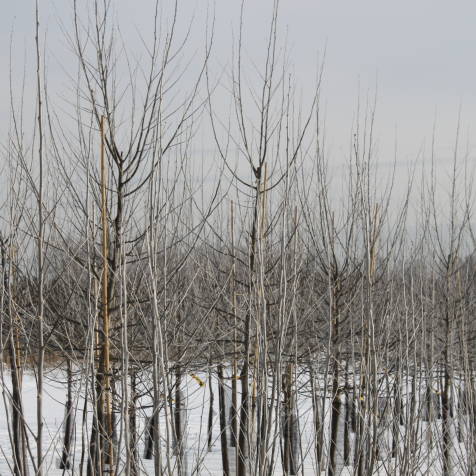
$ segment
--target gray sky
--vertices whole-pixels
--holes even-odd
[[[280,24],[283,37],[287,35],[292,61],[292,67],[304,98],[308,95],[315,76],[316,62],[326,52],[323,88],[321,98],[326,121],[328,147],[335,160],[348,151],[349,139],[359,91],[362,97],[377,90],[378,101],[376,134],[382,154],[391,161],[396,133],[400,164],[415,158],[423,146],[428,152],[433,123],[436,116],[439,157],[443,160],[450,156],[454,140],[459,107],[462,111],[462,133],[472,156],[476,150],[476,2],[467,0],[448,1],[436,0],[402,0],[395,2],[380,0],[343,1],[328,0],[281,0]],[[24,60],[29,72],[33,72],[34,50],[34,1],[30,0],[4,1],[0,22],[0,102],[0,130],[3,138],[8,122],[8,83],[10,35],[13,34],[13,79],[16,91],[20,87]],[[74,62],[65,43],[60,23],[67,29],[71,26],[71,0],[40,0],[43,32],[45,30],[50,88],[60,98],[67,94],[68,84],[63,69],[73,68]],[[272,1],[268,0],[248,0],[245,14],[246,54],[258,63],[264,57],[266,33]],[[240,1],[236,0],[218,0],[215,5],[217,26],[213,58],[216,65],[229,63],[232,30],[237,28]],[[138,31],[145,31],[150,25],[150,0],[115,0],[123,36],[134,45]],[[187,20],[196,15],[194,35],[198,42],[203,37],[202,19],[207,6],[214,5],[204,0],[180,0],[180,14]]]

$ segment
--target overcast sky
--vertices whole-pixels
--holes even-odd
[[[463,138],[468,141],[470,155],[476,152],[476,1],[402,0],[395,2],[380,0],[341,1],[331,0],[281,0],[280,29],[291,51],[292,67],[304,98],[308,95],[316,73],[316,61],[325,55],[324,80],[321,99],[326,122],[329,151],[336,157],[347,152],[358,96],[377,91],[377,135],[382,154],[391,158],[396,133],[400,163],[414,159],[424,146],[428,150],[433,123],[437,119],[438,151],[442,160],[451,156],[459,109],[461,105]],[[19,88],[25,58],[28,70],[32,70],[34,58],[34,1],[30,0],[4,1],[0,18],[0,98],[2,105],[0,116],[0,130],[4,135],[8,119],[8,84],[10,35],[13,39],[13,79],[15,88]],[[63,69],[74,65],[74,60],[65,44],[61,28],[71,28],[71,0],[40,0],[42,27],[46,40],[50,89],[57,88],[59,98],[68,89]],[[203,36],[203,17],[207,8],[215,8],[217,25],[213,56],[214,64],[226,65],[230,60],[231,31],[237,28],[240,1],[236,0],[219,0],[214,3],[203,0],[179,0],[180,14],[188,20],[195,14],[194,41],[198,42]],[[245,24],[246,54],[259,63],[265,51],[265,40],[272,2],[268,0],[249,0],[246,4]],[[135,44],[137,33],[150,27],[150,0],[115,0],[122,33]]]

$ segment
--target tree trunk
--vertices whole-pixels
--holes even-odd
[[[130,476],[138,476],[139,472],[138,463],[139,463],[138,456],[138,450],[137,446],[138,442],[137,423],[137,412],[136,403],[138,398],[136,384],[136,375],[135,371],[132,371],[130,376],[131,384],[130,406],[129,413],[129,429],[130,433],[129,438],[129,445],[131,458],[130,465]]]
[[[149,460],[153,459],[155,435],[155,421],[156,417],[154,413],[148,420],[147,425],[146,438],[144,452],[144,459]]]
[[[227,421],[226,408],[224,388],[223,369],[222,365],[220,364],[218,365],[219,395],[219,412],[220,426],[221,448],[222,460],[223,476],[229,476],[230,472],[229,465],[228,451],[227,430]]]
[[[284,471],[286,475],[293,476],[297,474],[299,461],[298,424],[296,410],[296,404],[292,379],[292,365],[289,363],[287,374],[283,377],[284,395],[284,409],[283,428],[284,450],[283,460]]]
[[[67,361],[67,397],[65,407],[64,437],[62,457],[60,463],[60,469],[71,469],[71,448],[73,436],[73,424],[74,426],[73,417],[72,380],[72,366],[69,358]]]
[[[239,444],[237,449],[238,455],[238,470],[237,472],[238,476],[247,476],[248,448],[248,428],[249,402],[248,371],[249,359],[245,356],[245,361],[242,368],[240,377],[241,381],[242,394],[241,397],[240,425],[239,434]]]
[[[178,476],[182,476],[186,467],[185,456],[185,437],[186,415],[186,406],[183,392],[181,387],[182,379],[181,370],[178,366],[176,372],[175,394],[174,417],[174,455],[176,456],[177,474]]]
[[[209,402],[208,421],[208,425],[207,434],[208,438],[207,445],[208,452],[212,452],[213,438],[213,422],[214,402],[213,381],[212,383],[211,371],[209,371]]]

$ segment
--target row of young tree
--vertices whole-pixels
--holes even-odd
[[[79,65],[68,112],[59,112],[44,71],[38,3],[36,9],[36,99],[34,131],[28,141],[27,112],[16,106],[16,91],[12,85],[11,129],[2,155],[5,190],[1,212],[1,380],[9,441],[1,446],[11,472],[17,476],[48,474],[44,408],[45,377],[53,366],[64,370],[65,396],[64,438],[59,467],[75,474],[143,474],[142,456],[152,459],[154,475],[202,474],[203,457],[191,464],[187,460],[187,379],[191,375],[208,390],[207,450],[213,447],[214,406],[218,408],[221,471],[227,476],[286,474],[341,474],[345,466],[353,474],[476,474],[475,283],[472,176],[459,157],[457,136],[453,165],[444,193],[432,161],[419,180],[414,169],[404,184],[397,182],[395,168],[389,174],[379,169],[374,144],[374,104],[359,110],[344,166],[330,166],[319,114],[320,70],[311,96],[299,105],[286,50],[280,43],[277,0],[273,6],[262,66],[244,64],[244,24],[241,16],[231,66],[222,77],[213,73],[213,19],[207,25],[201,60],[187,58],[188,32],[178,36],[179,4],[174,4],[165,28],[160,3],[155,4],[151,41],[143,46],[146,60],[136,61],[118,44],[111,3],[96,0],[88,12],[74,2],[70,41]],[[36,423],[26,420],[22,389],[25,374],[34,376],[36,384]],[[196,153],[203,129],[209,133],[214,152]],[[228,114],[221,113],[224,94],[231,105]],[[78,394],[84,397],[84,408],[79,408]],[[81,439],[73,428],[82,426]]]

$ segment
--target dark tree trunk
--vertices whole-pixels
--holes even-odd
[[[71,469],[71,448],[73,436],[73,410],[72,387],[73,384],[72,379],[72,369],[71,362],[68,358],[67,363],[67,397],[65,407],[64,439],[62,457],[60,463],[60,469]]]
[[[248,425],[249,403],[248,373],[248,359],[245,359],[241,372],[241,385],[242,391],[241,400],[240,423],[238,452],[238,470],[237,472],[238,476],[247,476],[248,444]]]
[[[212,380],[211,371],[209,373],[209,400],[208,423],[208,428],[207,430],[208,440],[207,444],[208,452],[211,452],[213,443],[213,421],[214,403],[214,399],[213,384]]]
[[[344,456],[343,454],[344,461],[344,465],[347,466],[350,464],[351,449],[350,448],[350,431],[351,423],[352,403],[352,399],[351,399],[348,387],[345,392],[345,406],[344,429]]]
[[[227,433],[227,420],[225,398],[224,387],[223,372],[223,368],[221,364],[218,365],[219,395],[219,408],[220,430],[221,448],[222,460],[223,476],[229,476],[230,472],[229,467],[228,448]]]
[[[130,437],[129,444],[131,461],[130,462],[130,468],[131,476],[139,476],[138,459],[138,450],[137,446],[138,444],[137,421],[137,414],[136,403],[138,398],[136,384],[136,373],[133,371],[130,376],[131,380],[131,398],[129,412],[129,425]]]
[[[443,476],[451,476],[451,448],[452,446],[450,426],[452,424],[451,403],[451,399],[450,395],[451,389],[451,384],[449,372],[447,368],[445,368],[445,372],[443,386],[443,391],[441,396],[442,408],[442,426],[443,440],[442,442],[443,446],[442,450],[443,464]]]
[[[144,452],[144,459],[149,460],[153,459],[153,452],[155,436],[155,421],[156,417],[154,413],[148,420],[147,426],[146,437]]]
[[[284,470],[286,475],[293,476],[297,474],[299,459],[298,426],[295,403],[295,398],[292,379],[293,378],[291,365],[289,365],[287,373],[284,377],[283,381],[284,391],[284,409],[283,428],[284,450],[283,458],[284,460]]]
[[[316,389],[316,385],[314,371],[311,364],[310,371],[311,377],[312,405],[313,411],[315,447],[315,453],[316,463],[318,474],[320,474],[321,465],[322,461],[323,435],[323,429],[322,420],[320,416],[321,410],[321,399],[318,392],[318,389]]]

